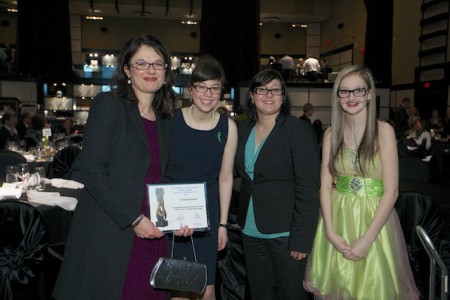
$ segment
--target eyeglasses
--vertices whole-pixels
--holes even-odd
[[[163,62],[157,62],[151,63],[144,61],[138,61],[133,64],[129,64],[129,67],[133,67],[138,70],[146,70],[150,68],[150,66],[153,66],[153,69],[156,70],[163,70],[167,68],[168,66],[169,65]]]
[[[274,89],[269,89],[262,87],[258,87],[254,89],[254,92],[259,95],[267,95],[269,92],[274,96],[282,95],[283,93],[283,89],[276,88]]]
[[[368,89],[366,88],[357,88],[359,89],[349,90],[338,90],[337,92],[337,96],[340,98],[347,98],[349,97],[351,93],[356,97],[362,97],[366,95],[368,91]]]
[[[222,91],[222,87],[218,86],[210,87],[208,87],[204,85],[193,85],[194,89],[198,92],[201,93],[205,93],[209,90],[214,94],[220,94]]]

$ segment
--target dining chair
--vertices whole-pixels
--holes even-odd
[[[53,161],[51,165],[51,169],[50,173],[52,178],[65,178],[69,174],[71,166],[73,162],[80,153],[80,149],[75,146],[68,146],[58,151],[54,156]]]
[[[422,161],[420,158],[413,156],[408,156],[406,157],[399,157],[399,179],[404,179],[417,181],[422,182],[428,182],[430,178],[430,171],[426,162]]]
[[[4,149],[5,150],[0,150],[0,180],[4,180],[5,179],[6,167],[12,165],[17,165],[21,163],[27,163],[26,158],[19,153],[12,151]]]
[[[426,296],[429,292],[429,264],[427,254],[422,246],[415,228],[419,225],[427,231],[430,239],[436,245],[440,245],[441,241],[441,234],[444,227],[444,221],[439,206],[430,196],[417,192],[404,191],[400,192],[395,207],[398,215],[405,241],[409,260],[416,284],[423,298],[421,299],[427,299]]]
[[[436,275],[436,263],[439,267],[441,280],[440,283],[440,300],[446,300],[449,292],[448,289],[448,272],[447,267],[441,257],[433,242],[429,236],[426,231],[422,226],[418,225],[416,229],[417,234],[423,246],[426,251],[430,261],[430,267],[429,274],[430,272],[429,281],[429,288],[428,299],[435,299]]]
[[[0,202],[0,299],[10,300],[13,299],[40,299],[40,282],[47,250],[48,239],[47,234],[47,223],[45,217],[34,207],[27,203],[15,200],[5,200]]]

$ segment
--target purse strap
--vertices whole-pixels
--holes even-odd
[[[196,251],[195,252],[195,247],[193,239],[193,237],[194,236],[190,235],[190,238],[193,251],[194,258],[195,262],[197,262]],[[175,235],[173,235],[172,241],[171,254],[171,258],[173,258],[174,250],[175,239]]]

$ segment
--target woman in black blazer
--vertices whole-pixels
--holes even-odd
[[[314,131],[309,124],[290,115],[290,105],[284,82],[280,73],[271,69],[267,69],[254,76],[249,88],[249,94],[245,106],[249,119],[240,124],[235,166],[238,176],[242,177],[239,205],[238,222],[242,229],[242,236],[248,277],[252,299],[307,299],[308,295],[302,284],[307,254],[311,251],[319,210],[319,199],[318,194],[320,187],[319,168],[319,151]]]
[[[112,81],[113,91],[96,95],[90,108],[88,120],[84,131],[83,150],[74,163],[72,178],[86,185],[77,206],[71,226],[63,263],[54,293],[55,299],[166,299],[167,295],[164,291],[156,291],[151,288],[149,280],[151,269],[159,257],[167,255],[167,244],[162,233],[147,216],[149,211],[146,194],[146,183],[159,183],[164,180],[168,160],[170,123],[171,113],[174,106],[174,95],[172,91],[173,77],[170,66],[170,55],[166,48],[153,36],[137,36],[129,40],[125,45]]]

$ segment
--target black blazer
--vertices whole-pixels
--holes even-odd
[[[129,225],[140,215],[141,204],[144,199],[145,179],[148,168],[152,160],[143,123],[136,104],[114,97],[107,93],[102,93],[95,98],[90,108],[89,118],[84,131],[83,148],[72,167],[73,171],[71,178],[82,182],[85,187],[76,209],[72,223],[63,263],[55,290],[55,299],[120,299],[122,289],[135,232]],[[161,119],[157,114],[159,138],[161,173],[164,177],[168,160],[171,119]]]
[[[239,200],[238,224],[244,228],[250,197],[253,196],[253,201],[256,224],[261,233],[276,233],[290,231],[289,249],[308,254],[311,250],[318,220],[319,206],[320,172],[319,150],[315,134],[310,125],[295,117],[289,115],[279,117],[275,126],[261,149],[254,168],[254,180],[250,178],[245,171],[245,146],[254,122],[249,120],[240,124],[235,166],[238,176],[242,177]]]
[[[18,143],[19,142],[19,138],[18,135],[14,134],[13,134],[3,125],[0,129],[0,149],[2,149],[6,148],[8,140],[9,141],[14,141]]]

